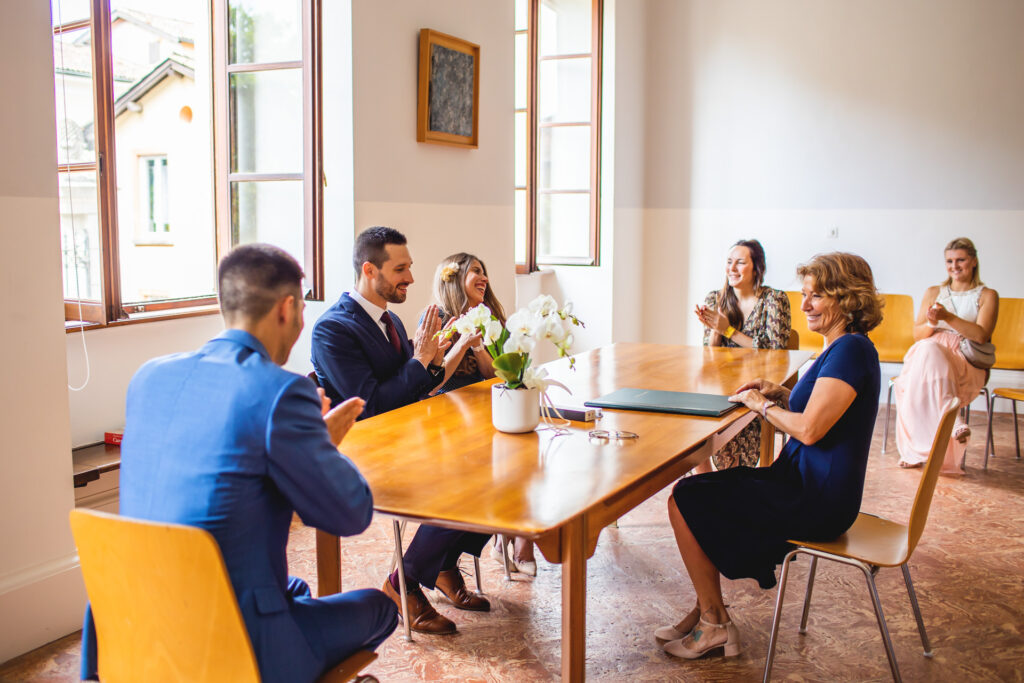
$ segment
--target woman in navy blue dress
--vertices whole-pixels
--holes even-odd
[[[775,568],[791,548],[786,539],[833,540],[851,527],[859,512],[870,441],[878,406],[880,374],[877,352],[865,334],[880,323],[882,302],[875,288],[870,267],[860,256],[841,253],[819,255],[796,271],[803,280],[801,308],[811,330],[825,336],[825,348],[792,391],[760,378],[741,386],[732,400],[740,401],[791,437],[773,466],[766,468],[739,467],[683,479],[677,483],[669,502],[669,515],[681,554],[697,594],[697,606],[676,625],[658,629],[655,634],[669,654],[692,659],[721,649],[727,657],[740,653],[739,636],[724,606],[719,577],[756,579],[763,589],[775,586]]]

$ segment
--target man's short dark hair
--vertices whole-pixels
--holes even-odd
[[[301,289],[304,273],[294,258],[284,250],[268,244],[257,243],[240,246],[232,250],[221,260],[218,271],[218,281],[220,308],[225,318],[243,316],[251,320],[259,320],[268,313],[281,297],[290,293],[296,288]]]
[[[385,245],[407,245],[407,239],[402,233],[390,227],[376,226],[365,229],[357,236],[353,251],[353,263],[357,281],[362,271],[362,263],[367,262],[371,263],[379,269],[388,258]]]

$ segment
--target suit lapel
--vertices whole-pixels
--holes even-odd
[[[380,327],[377,321],[373,320],[363,307],[346,292],[342,298],[342,308],[351,314],[356,321],[362,326],[367,336],[372,340],[374,345],[380,353],[392,358],[396,352]],[[388,313],[396,323],[396,327],[399,331],[400,340],[404,356],[411,357],[411,347],[405,337],[401,322],[389,311]]]

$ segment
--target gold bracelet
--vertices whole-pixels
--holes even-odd
[[[737,331],[733,326],[729,325],[727,329],[723,334],[723,337],[730,339]]]

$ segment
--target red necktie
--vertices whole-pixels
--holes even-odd
[[[391,316],[386,310],[381,317],[381,321],[385,324],[387,336],[389,341],[395,350],[400,353],[401,351],[401,346],[396,327]]]

